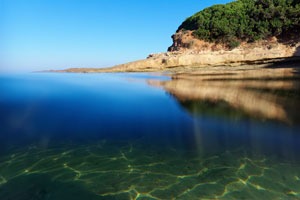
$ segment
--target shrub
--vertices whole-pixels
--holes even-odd
[[[288,33],[297,33],[300,27],[300,0],[239,0],[223,5],[216,5],[205,9],[186,19],[177,30],[193,30],[193,35],[200,39],[211,42],[224,43],[230,48],[234,48],[238,46],[241,41],[253,42],[257,40],[264,39],[273,36],[279,37]]]

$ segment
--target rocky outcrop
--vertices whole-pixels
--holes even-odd
[[[170,52],[149,55],[147,59],[138,61],[116,66],[105,70],[112,71],[150,71],[165,70],[180,66],[198,67],[209,66],[231,66],[245,64],[260,64],[274,62],[289,59],[300,59],[300,42],[290,43],[279,43],[275,37],[271,39],[254,43],[243,43],[237,48],[230,50],[223,46],[218,44],[209,43],[195,39],[190,36],[183,35],[183,37],[179,37],[177,36],[173,36],[174,40],[174,44],[169,48]]]
[[[227,48],[223,45],[215,43],[205,42],[207,41],[200,40],[194,37],[193,32],[194,31],[180,31],[172,35],[173,44],[168,49],[169,52],[180,51],[178,52],[183,52],[187,50],[192,50],[198,52],[208,51],[212,51],[227,50]]]
[[[65,72],[129,72],[152,71],[161,71],[168,70],[180,67],[184,67],[195,68],[211,66],[235,66],[245,64],[261,64],[272,63],[284,60],[300,60],[300,38],[295,38],[287,40],[279,40],[274,37],[253,43],[241,42],[240,46],[234,49],[230,49],[224,45],[215,43],[211,43],[200,40],[194,37],[191,31],[180,31],[172,36],[173,40],[173,45],[168,49],[169,51],[165,53],[150,54],[146,59],[119,65],[109,68],[100,68],[86,69],[82,68],[62,70]]]
[[[245,64],[260,64],[274,62],[289,59],[300,59],[300,40],[295,39],[291,40],[281,41],[274,37],[253,43],[242,42],[240,46],[234,49],[230,49],[222,44],[211,43],[200,40],[194,37],[191,31],[180,31],[172,36],[173,40],[173,44],[166,53],[150,54],[147,59],[120,65],[110,68],[100,70],[103,71],[150,71],[167,70],[176,67],[192,67],[215,66],[231,66]]]

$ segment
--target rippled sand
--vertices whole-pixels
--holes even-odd
[[[169,104],[176,105],[185,116],[174,122],[169,118],[164,121],[167,125],[158,132],[149,132],[147,121],[141,128],[137,127],[138,137],[131,136],[132,129],[120,128],[114,138],[110,136],[109,127],[101,139],[79,141],[66,138],[42,145],[34,141],[27,142],[22,140],[14,145],[6,141],[2,142],[6,145],[5,151],[0,151],[0,200],[58,200],[137,199],[141,200],[146,199],[192,199],[300,199],[300,168],[299,145],[300,75],[299,68],[263,69],[247,69],[229,68],[222,70],[209,68],[200,71],[171,73],[171,79],[157,79],[148,81],[149,85],[162,87],[167,94]],[[155,118],[161,113],[155,112],[153,117],[144,120],[164,120],[163,118]],[[63,130],[55,130],[58,134],[64,134]],[[122,126],[121,121],[113,126]],[[82,135],[89,134],[87,129]],[[121,138],[127,134],[126,140]],[[42,133],[41,136],[51,137]],[[72,121],[68,126],[74,126]],[[96,116],[95,121],[101,120]],[[145,112],[150,115],[154,112]],[[148,105],[148,109],[154,108]],[[181,124],[181,120],[187,120]]]
[[[300,198],[300,163],[287,163],[279,162],[275,159],[267,158],[259,155],[251,156],[244,150],[227,151],[216,155],[200,156],[195,152],[189,152],[166,148],[162,151],[147,150],[138,143],[134,144],[111,143],[103,140],[96,145],[73,146],[43,150],[33,147],[26,149],[21,149],[1,160],[0,171],[0,199],[25,199],[29,196],[34,199],[60,199],[69,198],[72,193],[72,199],[296,199]],[[19,191],[14,191],[17,186]]]

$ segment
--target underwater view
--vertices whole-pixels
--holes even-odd
[[[170,73],[110,73],[96,74],[52,73],[0,74],[0,200],[31,200],[124,199],[152,200],[164,199],[300,199],[300,68],[251,68],[247,70],[238,67],[222,69],[217,67],[197,71]]]

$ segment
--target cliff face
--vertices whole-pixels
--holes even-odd
[[[172,36],[173,40],[173,45],[169,47],[168,52],[149,55],[147,59],[121,65],[105,70],[108,71],[150,71],[167,70],[176,67],[188,67],[192,68],[212,66],[234,66],[244,64],[262,64],[271,63],[278,61],[293,59],[300,59],[300,40],[295,38],[288,40],[279,40],[275,37],[270,38],[267,40],[262,40],[252,43],[243,42],[238,48],[230,49],[224,45],[215,43],[211,43],[200,40],[194,37],[191,31],[180,31]]]
[[[224,50],[227,48],[223,45],[214,43],[211,43],[201,40],[198,39],[193,36],[193,31],[187,31],[189,30],[183,31],[182,30],[172,35],[173,43],[168,49],[169,52],[179,51],[181,52],[185,52],[186,50],[190,50],[199,52],[208,51],[213,51]]]
[[[173,42],[166,53],[151,54],[145,59],[105,69],[70,69],[64,71],[77,72],[113,72],[136,71],[151,71],[166,70],[176,67],[186,67],[191,68],[222,65],[223,66],[229,66],[245,64],[258,64],[273,63],[277,61],[295,59],[300,59],[300,5],[299,0],[283,1],[268,0],[264,1],[242,0],[238,0],[224,5],[216,5],[205,9],[186,19],[179,27],[176,33],[172,36]]]
[[[257,64],[269,65],[270,64],[278,61],[295,60],[300,60],[300,42],[299,38],[290,38],[287,40],[279,40],[275,37],[270,38],[267,40],[262,40],[252,43],[242,43],[238,48],[230,49],[224,45],[202,41],[194,37],[191,31],[180,31],[172,36],[173,40],[173,45],[169,47],[168,52],[149,55],[147,59],[137,61],[115,66],[110,68],[80,69],[72,69],[62,70],[65,72],[128,72],[151,71],[156,71],[173,70],[177,71],[183,69],[197,69],[202,67],[217,66],[233,66]]]
[[[267,39],[249,43],[244,41],[245,42],[240,42],[239,46],[235,48],[231,48],[224,44],[220,43],[208,42],[201,40],[197,38],[193,35],[193,31],[181,30],[172,36],[173,42],[172,47],[171,45],[168,49],[169,52],[192,53],[190,52],[200,54],[206,52],[226,51],[228,52],[232,51],[236,49],[241,50],[251,50],[256,49],[254,50],[260,49],[267,52],[270,50],[269,52],[273,51],[279,48],[283,50],[282,55],[285,57],[293,56],[293,53],[298,53],[294,50],[300,46],[300,37],[291,37],[284,38],[270,37]]]

